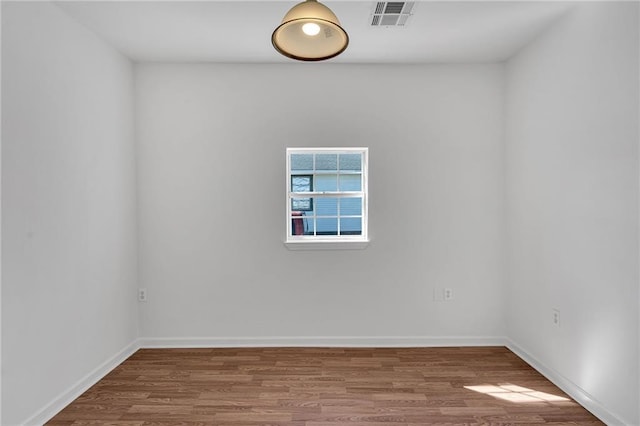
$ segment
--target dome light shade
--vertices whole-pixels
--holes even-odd
[[[341,26],[335,14],[327,7],[315,0],[306,0],[290,9],[284,17],[281,24],[275,29],[272,35],[272,44],[277,51],[285,56],[298,60],[307,61],[318,61],[327,59],[337,56],[347,48],[349,42],[349,38],[346,32]]]

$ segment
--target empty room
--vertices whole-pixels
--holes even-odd
[[[398,2],[350,1],[123,1],[1,1],[1,425],[286,425],[290,426],[383,425],[640,425],[640,221],[639,196],[640,2],[438,1]]]

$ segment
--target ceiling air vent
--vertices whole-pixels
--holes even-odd
[[[414,8],[415,2],[378,2],[374,4],[373,12],[371,18],[371,26],[381,27],[382,26],[388,27],[389,26],[406,26],[409,18],[412,14]]]

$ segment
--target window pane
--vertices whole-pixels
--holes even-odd
[[[362,218],[340,218],[340,231],[341,235],[362,235]]]
[[[340,154],[339,158],[340,170],[351,171],[360,171],[362,168],[362,154]]]
[[[309,211],[313,211],[313,198],[291,198],[291,208],[292,212],[299,211],[297,212]]]
[[[315,207],[317,216],[337,216],[337,212],[338,200],[337,198],[316,198],[315,201],[316,206]]]
[[[321,171],[326,171],[337,170],[337,154],[316,154],[316,170]]]
[[[312,192],[312,175],[301,175],[299,176],[291,176],[291,192]]]
[[[304,220],[305,231],[305,235],[314,235],[315,233],[315,222],[313,217],[305,217]]]
[[[338,218],[318,218],[316,224],[317,222],[317,226],[316,235],[337,235],[337,230]]]
[[[357,174],[351,175],[339,175],[339,191],[361,191],[361,175]]]
[[[293,214],[291,218],[292,223],[291,230],[291,235],[314,235],[313,222],[313,217],[308,217],[303,214],[298,214],[300,215]]]
[[[362,215],[362,198],[344,198],[340,200],[340,216],[358,216]]]
[[[337,175],[333,174],[327,175],[315,175],[315,191],[337,191]]]
[[[302,170],[309,171],[313,170],[313,154],[291,154],[290,161],[291,166],[291,170]]]

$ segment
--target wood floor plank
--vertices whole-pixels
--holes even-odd
[[[603,425],[600,421],[547,380],[517,356],[504,347],[483,347],[453,348],[236,348],[140,349],[47,423],[52,426],[108,425],[119,426],[225,426],[265,426],[348,426],[525,425]]]

